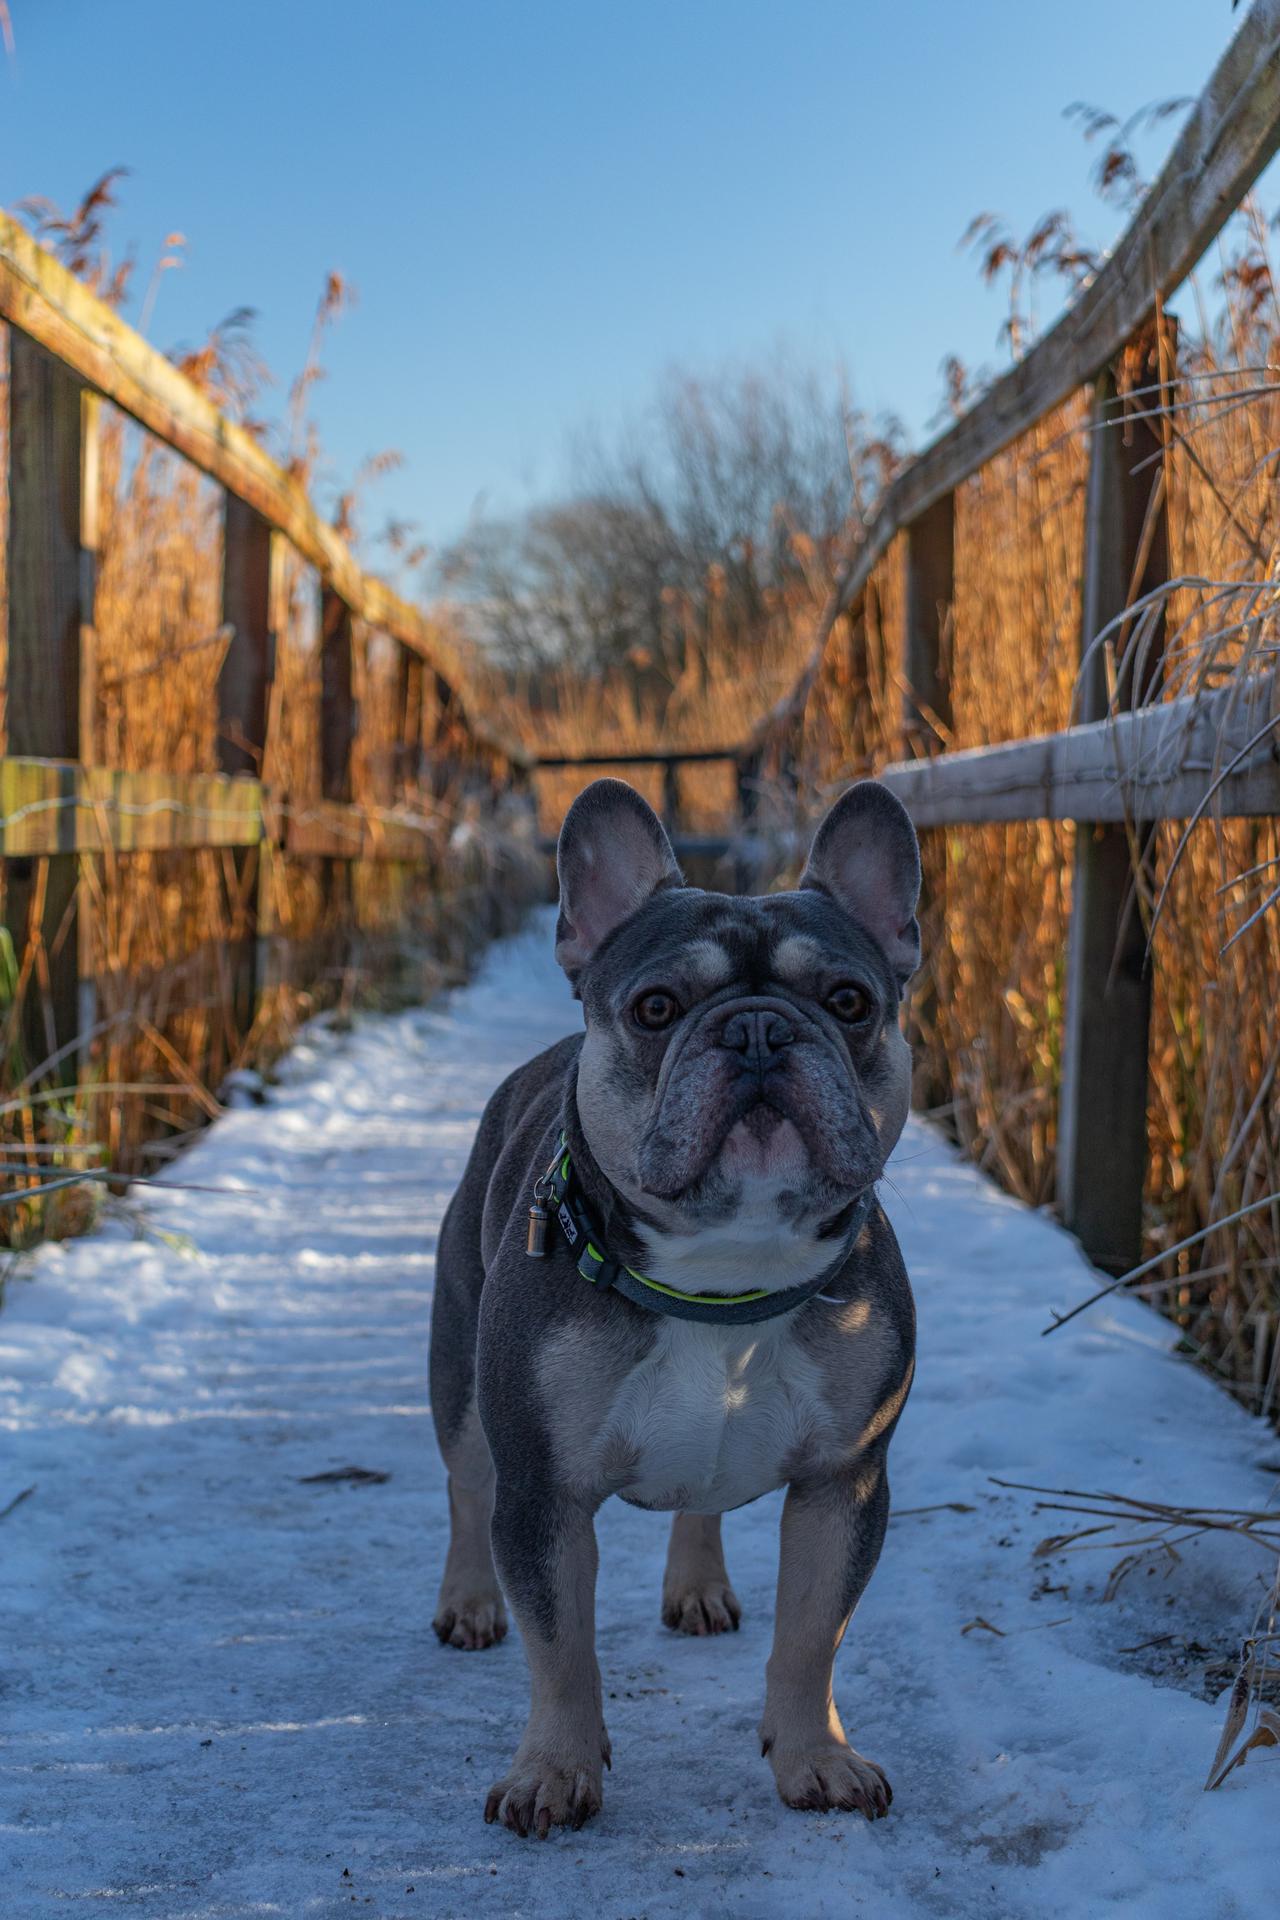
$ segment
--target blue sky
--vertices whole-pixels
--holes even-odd
[[[141,290],[167,231],[187,235],[187,265],[164,279],[149,332],[161,347],[193,342],[237,304],[257,308],[257,345],[284,382],[298,368],[325,271],[339,268],[361,296],[333,339],[315,409],[337,480],[377,448],[398,447],[408,463],[379,486],[368,515],[413,518],[435,547],[457,534],[478,504],[510,512],[558,485],[573,434],[636,416],[664,368],[766,356],[781,342],[806,359],[846,363],[861,407],[896,409],[918,440],[938,403],[943,354],[996,364],[1002,306],[956,243],[976,211],[1000,210],[1020,233],[1051,205],[1071,205],[1091,238],[1110,239],[1119,217],[1090,197],[1087,149],[1061,109],[1080,97],[1124,114],[1150,100],[1199,90],[1238,21],[1227,0],[1078,0],[1064,9],[1026,0],[786,0],[525,0],[217,0],[9,0],[17,53],[0,61],[0,203],[39,192],[68,205],[109,165],[130,167],[113,233],[139,252]]]

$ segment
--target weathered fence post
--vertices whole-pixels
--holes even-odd
[[[939,752],[946,743],[942,732],[951,726],[949,650],[954,594],[954,495],[949,493],[933,504],[907,530],[904,659],[903,743],[906,757],[921,757]]]
[[[402,645],[398,650],[397,707],[399,735],[396,745],[396,785],[398,791],[417,787],[422,783],[424,754],[423,731],[423,709],[426,667],[422,657]]]
[[[908,527],[906,537],[903,746],[905,757],[929,757],[943,750],[952,720],[949,659],[954,599],[954,495],[948,492]],[[939,836],[935,853],[927,839],[923,851],[925,882],[920,911],[925,930],[925,972],[912,994],[911,1011],[917,1042],[926,1041],[936,1027],[938,1004],[931,949],[941,937],[945,913],[945,849]],[[913,1075],[912,1103],[927,1110],[943,1106],[951,1096],[950,1083],[936,1046],[931,1057],[919,1045]]]
[[[357,714],[354,687],[353,658],[353,624],[350,609],[336,592],[326,586],[321,593],[321,703],[320,718],[321,788],[324,799],[348,803],[352,797],[352,751],[357,729]]]
[[[254,509],[229,492],[225,497],[222,599],[222,620],[234,630],[222,662],[218,682],[218,758],[221,771],[262,777],[271,686],[275,676],[278,546],[280,537]],[[230,856],[236,885],[231,914],[241,923],[241,937],[228,945],[233,970],[232,995],[237,1026],[242,1036],[252,1026],[264,972],[259,946],[261,924],[263,849],[252,849]]]
[[[865,593],[851,607],[847,616],[847,669],[843,691],[845,702],[852,715],[857,715],[855,736],[868,765],[871,757],[866,754],[866,728],[865,709],[868,699],[868,623],[867,602]]]
[[[347,805],[353,799],[352,754],[358,722],[354,685],[353,644],[353,622],[350,608],[330,586],[321,590],[321,689],[319,723],[322,798]],[[322,891],[326,915],[349,935],[353,897],[351,861],[326,857],[322,866]]]
[[[762,767],[762,753],[757,749],[741,756],[735,763],[735,776],[738,818],[740,826],[745,827],[754,821],[758,811],[759,789]]]
[[[734,770],[737,816],[736,829],[738,844],[733,863],[733,882],[736,893],[747,894],[758,879],[758,856],[746,843],[757,819],[763,766],[762,749],[755,748],[740,755],[733,764]]]
[[[1147,1079],[1151,978],[1146,962],[1146,934],[1136,895],[1133,848],[1146,858],[1147,826],[1081,822],[1076,826],[1058,1136],[1058,1206],[1064,1222],[1097,1265],[1119,1273],[1140,1259],[1143,1192],[1147,1158]],[[1086,512],[1081,641],[1082,656],[1112,620],[1169,579],[1162,420],[1153,417],[1160,395],[1149,391],[1130,402],[1118,394],[1115,369],[1108,369],[1096,382],[1092,407]],[[1151,700],[1160,682],[1165,615],[1161,604],[1147,624],[1140,660],[1135,653],[1136,633],[1116,634],[1117,708],[1127,709]],[[1098,648],[1082,674],[1079,720],[1104,718],[1109,706],[1106,657]]]
[[[455,718],[453,688],[440,672],[434,672],[435,717],[425,772],[429,772],[431,789],[435,798],[441,799],[448,793],[453,780],[454,766],[452,751]]]
[[[673,758],[668,758],[663,762],[662,797],[662,813],[663,823],[669,836],[674,836],[679,830],[680,794],[679,762]]]
[[[96,402],[73,373],[18,330],[10,333],[10,412],[8,553],[9,587],[7,723],[7,753],[77,762],[91,743],[93,706],[91,673],[97,517]],[[92,1023],[92,983],[82,993],[81,931],[76,910],[78,881],[74,809],[68,806],[59,817],[59,840],[69,849],[42,862],[15,859],[7,865],[5,917],[21,964],[29,931],[38,942],[35,966],[27,987],[23,1039],[30,1069],[69,1044]]]

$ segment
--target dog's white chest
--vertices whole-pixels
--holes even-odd
[[[659,1509],[716,1512],[739,1506],[782,1484],[799,1458],[827,1452],[834,1440],[832,1416],[821,1394],[818,1369],[795,1342],[786,1323],[724,1328],[669,1319],[664,1321],[653,1350],[627,1374],[612,1399],[601,1436],[606,1456],[619,1463],[622,1480],[617,1492],[631,1503]]]

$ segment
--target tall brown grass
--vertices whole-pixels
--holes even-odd
[[[1150,1255],[1280,1188],[1280,1038],[1276,1010],[1280,973],[1280,835],[1275,820],[1221,821],[1211,809],[1192,830],[1165,823],[1154,836],[1154,884],[1134,876],[1149,931],[1153,984],[1145,1234]],[[1048,822],[927,833],[926,865],[945,881],[946,918],[930,929],[932,953],[922,1042],[936,1080],[950,1087],[943,1118],[973,1157],[1030,1204],[1052,1204],[1073,828]],[[1236,254],[1227,249],[1217,322],[1183,333],[1166,427],[1171,578],[1164,698],[1275,665],[1280,514],[1273,480],[1280,453],[1280,386],[1270,365],[1280,312],[1256,213],[1246,208]],[[1089,440],[1083,397],[1048,417],[958,491],[955,600],[949,650],[953,716],[948,744],[961,749],[1069,725],[1079,659],[1083,511]],[[1143,1290],[1183,1331],[1185,1342],[1251,1410],[1280,1412],[1280,1205],[1173,1255]],[[844,621],[833,636],[804,718],[803,805],[809,813],[846,778],[901,755],[902,555],[891,551],[871,579],[865,640]],[[855,699],[849,661],[860,658]]]
[[[271,991],[251,1032],[238,1028],[226,984],[226,951],[244,932],[244,877],[225,855],[136,855],[90,868],[100,1019],[92,1067],[101,1085],[146,1085],[146,1093],[63,1101],[56,1125],[18,1108],[5,1125],[28,1143],[101,1140],[119,1165],[136,1165],[210,1111],[227,1068],[272,1053],[307,1010],[380,970],[403,944],[449,967],[495,919],[494,867],[513,856],[456,778],[473,752],[461,727],[441,756],[431,674],[412,694],[410,728],[438,747],[432,765],[403,749],[406,688],[393,651],[375,635],[358,635],[356,662],[362,725],[352,768],[357,801],[412,805],[440,822],[431,862],[413,883],[392,866],[359,866],[337,898],[322,866],[263,850],[262,904],[273,947]],[[1280,835],[1275,822],[1207,819],[1188,835],[1164,826],[1155,839],[1155,883],[1168,889],[1154,932],[1147,1244],[1154,1253],[1280,1185],[1280,1045],[1274,1008],[1280,977]],[[922,1043],[933,1082],[949,1089],[943,1118],[972,1156],[1030,1204],[1052,1204],[1073,829],[1037,823],[928,834],[925,854],[948,908],[929,932],[932,979]],[[1279,544],[1280,386],[1269,369],[1280,316],[1261,220],[1248,208],[1221,253],[1225,268],[1180,339],[1166,455],[1172,576],[1169,599],[1167,695],[1257,670],[1275,659],[1274,581]],[[956,593],[950,637],[951,744],[962,748],[1067,725],[1078,668],[1087,414],[1080,395],[989,464],[957,494]],[[120,418],[105,421],[95,752],[115,765],[213,769],[220,539],[216,492]],[[552,669],[524,681],[477,661],[477,686],[538,753],[736,745],[791,685],[805,656],[835,556],[807,550],[801,579],[773,595],[749,653],[717,631],[714,581],[695,609],[671,598],[645,657],[596,676]],[[899,755],[902,732],[902,543],[875,568],[859,622],[837,622],[795,741],[775,741],[764,762],[763,814],[782,823],[810,817],[844,782]],[[1265,1211],[1171,1258],[1146,1289],[1245,1405],[1274,1414],[1280,1400],[1280,1210]],[[315,582],[295,568],[263,772],[301,804],[317,795]],[[736,804],[733,769],[712,765],[682,771],[682,821],[695,830],[727,823]],[[236,343],[216,341],[188,367],[224,400],[250,411],[258,389]],[[543,825],[552,828],[587,774],[546,771],[537,777]],[[303,469],[311,446],[300,407],[316,365],[314,344],[295,394],[289,437]],[[659,804],[660,774],[637,770],[634,780]]]
[[[550,756],[660,750],[733,749],[748,737],[761,716],[793,683],[808,642],[813,594],[794,590],[769,595],[763,630],[751,657],[717,645],[714,630],[707,638],[692,609],[669,603],[667,626],[641,660],[589,675],[561,668],[533,675],[506,672],[478,661],[475,682],[491,701],[501,702],[530,752]],[[736,775],[732,765],[693,763],[678,770],[681,825],[693,832],[722,828],[733,818],[737,803]],[[586,778],[605,769],[543,768],[534,775],[542,823],[553,830]],[[658,808],[663,803],[661,768],[616,768]]]
[[[0,1210],[0,1245],[78,1229],[94,1211],[88,1188],[37,1193],[49,1174],[99,1164],[124,1174],[147,1170],[220,1109],[219,1090],[233,1068],[268,1065],[307,1016],[328,1005],[420,995],[463,972],[480,942],[516,917],[542,881],[521,808],[500,802],[496,759],[460,721],[442,730],[428,700],[407,711],[399,649],[358,624],[352,649],[360,723],[352,760],[353,800],[364,807],[392,807],[422,827],[425,858],[414,864],[291,857],[271,843],[240,859],[222,849],[83,857],[82,969],[93,982],[95,1019],[77,1054],[48,1062],[32,1047],[26,1009],[42,989],[29,928],[0,924],[0,1166],[7,1194],[30,1197]],[[229,636],[220,625],[222,526],[220,490],[106,404],[102,405],[94,699],[84,732],[95,762],[128,769],[191,774],[218,770],[216,681]],[[321,797],[319,579],[296,558],[285,567],[283,618],[260,776],[302,812]],[[239,340],[221,332],[184,367],[218,402],[246,415],[260,384]],[[315,372],[315,341],[290,406],[290,466],[305,482],[316,454],[302,403]],[[251,1017],[235,996],[233,957],[248,935],[255,908],[264,983]],[[7,337],[0,326],[0,505],[7,476]],[[92,247],[79,264],[99,292],[115,286]],[[0,541],[0,636],[7,635],[3,537]],[[332,284],[321,303],[321,319],[333,308]],[[82,239],[88,215],[67,223]],[[7,648],[0,637],[0,689]],[[339,507],[350,524],[350,496]]]
[[[1166,823],[1154,835],[1153,879],[1134,876],[1149,933],[1153,988],[1145,1238],[1152,1255],[1280,1187],[1280,828],[1275,820],[1221,821],[1210,810],[1190,832]],[[1269,668],[1278,658],[1275,581],[1280,560],[1280,385],[1272,365],[1280,318],[1264,220],[1248,203],[1191,292],[1164,421],[1170,557],[1164,698]],[[929,832],[923,851],[946,916],[926,929],[931,961],[918,1001],[926,1084],[948,1089],[940,1118],[976,1160],[1030,1205],[1053,1204],[1073,828],[1046,822]],[[957,492],[955,599],[948,645],[952,716],[946,744],[963,749],[1069,725],[1079,666],[1084,502],[1089,450],[1087,396],[1076,395],[989,464]],[[523,726],[534,749],[557,752],[735,744],[796,678],[830,580],[829,556],[813,555],[811,590],[777,601],[765,644],[750,655],[709,646],[671,648],[688,665],[667,672],[661,645],[642,673],[544,677],[527,694]],[[765,810],[776,822],[804,823],[848,781],[903,753],[903,542],[897,542],[871,575],[860,619],[837,622],[799,726],[774,736],[766,760]],[[1251,1410],[1280,1413],[1280,1203],[1169,1258],[1143,1290],[1182,1329],[1186,1343]],[[693,828],[725,823],[734,809],[731,772],[690,767],[683,775],[684,820]],[[542,775],[545,820],[552,825],[589,771]],[[634,775],[657,804],[658,774]]]

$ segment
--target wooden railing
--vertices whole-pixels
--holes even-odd
[[[1147,1145],[1147,1062],[1151,985],[1144,926],[1132,907],[1134,850],[1153,821],[1280,813],[1280,681],[1262,673],[1200,696],[1158,702],[1168,561],[1160,407],[1174,366],[1163,302],[1192,270],[1280,146],[1280,0],[1258,0],[1188,118],[1158,179],[1112,254],[1061,320],[954,425],[892,479],[873,521],[850,551],[823,610],[804,672],[746,742],[742,758],[794,764],[801,754],[805,711],[831,635],[843,615],[857,621],[866,584],[894,539],[905,535],[904,703],[899,753],[880,773],[924,829],[987,821],[1076,821],[1058,1140],[1058,1210],[1095,1261],[1118,1271],[1138,1261]],[[1082,562],[1083,598],[1078,724],[1051,736],[960,752],[940,751],[951,717],[945,660],[954,605],[955,492],[987,462],[1079,389],[1092,386],[1090,457]],[[1109,696],[1100,640],[1118,619],[1142,605],[1150,612]],[[1117,375],[1123,357],[1145,360],[1142,402],[1126,399]]]
[[[421,676],[434,675],[440,758],[464,759],[471,783],[492,793],[526,780],[529,758],[515,740],[468,709],[460,664],[439,626],[363,569],[295,480],[179,370],[7,217],[0,213],[0,319],[9,324],[7,757],[0,759],[0,856],[5,860],[6,921],[19,948],[30,930],[42,944],[47,973],[35,1057],[49,1040],[61,1051],[92,1023],[75,926],[81,855],[169,848],[249,850],[268,840],[287,851],[339,862],[373,858],[415,863],[428,855],[437,823],[426,813],[352,805],[351,760],[359,726],[353,679],[354,626],[385,636],[399,649],[400,719],[422,710]],[[119,771],[92,765],[99,495],[99,403],[104,397],[218,484],[224,492],[222,604],[224,650],[217,688],[218,774],[194,776]],[[303,807],[261,785],[287,552],[291,550],[319,576],[321,799]],[[251,1018],[257,989],[251,904],[241,992]],[[422,734],[403,755],[419,755]]]
[[[7,863],[8,921],[37,916],[45,928],[56,1039],[71,1039],[84,1018],[73,917],[80,857],[106,849],[276,845],[333,859],[411,858],[426,845],[425,823],[351,803],[354,623],[388,635],[401,650],[405,677],[433,673],[450,729],[461,730],[492,788],[527,780],[534,766],[661,764],[665,815],[679,830],[681,763],[730,760],[736,767],[739,821],[752,822],[763,780],[796,778],[808,701],[836,623],[856,616],[872,572],[897,536],[905,536],[905,697],[898,759],[881,770],[924,829],[985,820],[1069,819],[1077,822],[1059,1136],[1059,1204],[1091,1256],[1112,1267],[1130,1264],[1139,1250],[1144,1167],[1150,981],[1141,924],[1127,912],[1134,824],[1190,817],[1208,803],[1218,814],[1280,812],[1276,680],[1264,675],[1205,697],[1157,703],[1162,616],[1144,622],[1143,663],[1109,696],[1096,643],[1112,623],[1168,582],[1159,405],[1134,406],[1118,373],[1123,356],[1146,355],[1148,395],[1173,377],[1163,302],[1190,272],[1280,145],[1280,0],[1256,0],[1128,231],[1071,309],[979,402],[896,476],[834,581],[801,677],[739,748],[534,759],[466,706],[459,663],[435,624],[364,571],[295,481],[185,377],[14,224],[0,214],[0,319],[10,324],[8,756],[0,765],[0,855]],[[95,665],[98,403],[104,397],[218,483],[225,495],[222,613],[229,639],[218,683],[219,774],[188,778],[95,768],[87,737]],[[944,647],[954,605],[955,491],[1073,392],[1092,386],[1079,724],[1049,737],[948,754],[940,750],[951,719]],[[298,808],[259,782],[278,630],[281,559],[289,548],[318,571],[322,596],[321,801]]]
[[[683,816],[680,770],[684,765],[731,764],[737,771],[736,793],[738,819],[745,819],[749,815],[751,801],[745,791],[742,749],[738,748],[692,748],[663,750],[636,750],[564,755],[547,754],[537,756],[536,769],[607,770],[656,765],[662,769],[662,816],[670,836],[684,844],[690,842]],[[733,835],[705,836],[707,847],[729,848]]]

